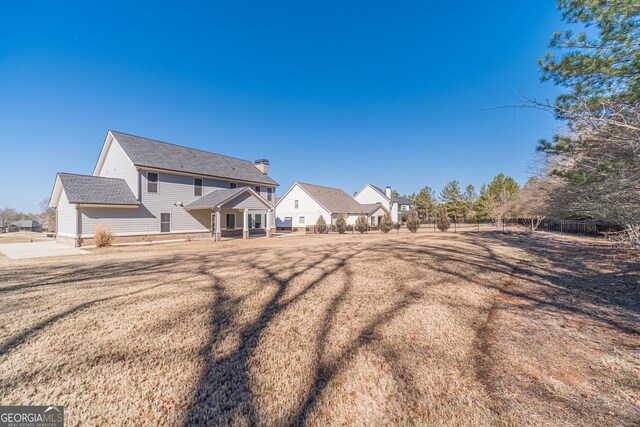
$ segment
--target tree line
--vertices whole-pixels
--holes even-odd
[[[505,217],[511,206],[517,199],[520,191],[520,185],[511,177],[499,172],[490,183],[481,185],[479,194],[473,185],[469,184],[463,190],[458,180],[449,181],[438,196],[430,186],[423,187],[419,192],[410,194],[407,198],[422,221],[435,220],[436,215],[443,209],[456,222],[461,222],[492,219],[490,220],[498,221]]]
[[[18,220],[36,220],[42,225],[46,224],[49,231],[55,231],[55,209],[50,207],[49,206],[49,198],[45,198],[39,205],[40,209],[40,213],[29,213],[19,212],[15,209],[10,207],[5,207],[0,210],[0,227],[6,227]]]

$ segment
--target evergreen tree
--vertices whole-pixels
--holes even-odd
[[[322,215],[320,215],[317,220],[315,229],[316,233],[323,234],[327,231],[327,225]]]
[[[410,202],[414,209],[418,212],[419,216],[428,219],[429,215],[433,213],[437,205],[435,193],[431,187],[425,185],[418,194],[414,193],[410,196],[408,198]]]
[[[406,225],[409,230],[413,233],[417,232],[418,228],[420,227],[420,223],[418,215],[416,211],[412,211],[407,217],[406,221]]]
[[[463,209],[463,217],[465,221],[471,216],[475,216],[475,206],[477,202],[478,198],[473,185],[469,184],[466,188],[463,197],[464,206]]]
[[[363,233],[367,231],[368,229],[367,217],[362,213],[361,213],[356,220],[355,226],[355,230],[362,234]]]
[[[458,181],[454,180],[447,183],[443,189],[440,196],[440,200],[450,215],[452,215],[457,222],[458,219],[462,214],[464,207],[463,195]]]
[[[448,213],[446,208],[442,207],[436,211],[436,224],[439,230],[443,232],[446,232],[450,227],[450,221]]]
[[[343,215],[339,214],[335,224],[336,226],[336,231],[340,234],[344,234],[346,231],[347,225]]]
[[[379,225],[382,232],[386,234],[387,233],[391,231],[393,227],[393,221],[389,212],[385,212],[385,213]]]
[[[480,196],[476,205],[477,211],[477,217],[480,219],[486,219],[491,218],[495,220],[500,218],[504,215],[504,211],[509,203],[513,202],[517,197],[519,190],[519,186],[514,179],[502,173],[498,173],[488,185],[482,185],[480,192]]]

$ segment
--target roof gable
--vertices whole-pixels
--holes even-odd
[[[302,188],[319,203],[332,214],[345,213],[359,213],[363,212],[363,206],[342,190],[334,188],[302,183],[296,183]]]
[[[240,187],[233,189],[229,189],[215,190],[205,195],[194,201],[184,208],[188,210],[197,209],[210,209],[217,208],[236,198],[242,194],[247,193],[256,198],[267,207],[266,208],[270,209],[273,207],[257,193],[249,187]]]
[[[361,193],[368,187],[369,187],[381,195],[384,199],[389,200],[390,200],[386,195],[386,194],[383,190],[376,186],[372,184],[368,183],[359,191],[356,193],[354,197],[356,197]]]
[[[276,181],[256,168],[252,162],[195,149],[127,134],[115,131],[109,131],[132,162],[138,166],[161,169],[179,172],[196,174],[248,182],[272,185],[278,185]]]

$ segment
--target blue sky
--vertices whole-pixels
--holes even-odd
[[[537,140],[551,135],[560,125],[544,112],[492,108],[519,103],[522,95],[551,100],[560,92],[549,83],[541,84],[536,60],[545,54],[552,33],[563,28],[553,0],[488,1],[369,2],[112,2],[1,2],[0,16],[0,205],[36,213],[40,201],[49,196],[57,171],[91,174],[108,128],[246,159],[269,158],[273,177],[281,184],[280,195],[296,180],[339,187],[351,193],[368,182],[410,193],[430,184],[437,192],[451,179],[479,186],[501,171],[523,183],[530,174]]]

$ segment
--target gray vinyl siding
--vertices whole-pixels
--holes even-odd
[[[115,139],[109,148],[102,167],[98,174],[98,176],[124,179],[136,197],[139,197],[138,182],[138,171],[127,156]]]
[[[147,176],[146,171],[140,171],[141,205],[137,208],[80,207],[82,237],[92,237],[94,225],[108,225],[115,235],[155,234],[160,233],[160,213],[171,213],[171,233],[190,232],[203,232],[210,231],[210,210],[200,210],[186,211],[182,206],[174,205],[180,203],[186,206],[201,196],[194,196],[194,177],[158,172],[158,193],[147,193]],[[266,213],[266,206],[245,194],[238,197],[228,206],[240,209],[262,210]],[[229,182],[204,178],[203,183],[203,195],[219,189],[229,189]],[[243,216],[241,212],[236,212],[236,227],[241,229]],[[222,210],[222,225],[224,230],[224,210]],[[238,184],[238,188],[246,186]],[[137,175],[134,182],[138,182]],[[264,192],[266,198],[266,186]]]
[[[57,211],[57,233],[66,235],[75,236],[77,235],[77,214],[76,205],[70,204],[64,190],[62,190],[56,211]]]

